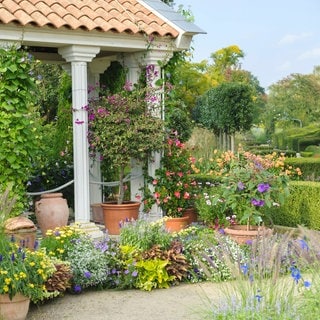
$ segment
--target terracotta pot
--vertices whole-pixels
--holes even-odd
[[[1,294],[0,297],[0,318],[4,320],[25,320],[29,309],[30,299],[18,293],[10,301],[9,295],[5,294]]]
[[[185,217],[168,217],[167,221],[166,219],[165,222],[165,227],[168,231],[172,233],[174,232],[178,232],[187,227],[188,223],[188,216],[183,216]]]
[[[37,229],[32,221],[26,217],[22,216],[10,218],[5,221],[5,233],[10,237],[14,237],[14,241],[21,247],[25,247],[31,250],[35,250],[36,234]]]
[[[272,229],[267,228],[262,226],[249,226],[249,230],[247,225],[233,225],[224,229],[224,233],[230,237],[232,239],[239,244],[247,244],[251,241],[256,239],[259,236],[269,236],[273,233]]]
[[[185,209],[185,210],[183,214],[184,217],[188,217],[188,225],[191,225],[192,223],[197,222],[198,218],[198,216],[197,212],[195,208],[189,208]]]
[[[38,225],[44,237],[48,229],[52,230],[58,227],[66,226],[68,223],[69,213],[69,209],[67,204],[67,200],[63,198],[63,193],[50,193],[46,194],[42,194],[40,200],[35,203],[35,212]]]
[[[115,202],[109,202],[101,204],[103,211],[104,224],[106,229],[110,235],[119,235],[120,233],[121,224],[126,221],[137,220],[139,216],[140,202],[127,201],[122,204],[118,204]]]
[[[91,218],[93,222],[101,224],[104,224],[103,211],[103,207],[102,209],[101,203],[94,203],[96,204],[91,204]]]

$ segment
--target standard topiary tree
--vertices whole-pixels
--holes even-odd
[[[195,112],[195,118],[197,122],[201,124],[206,128],[212,131],[221,138],[225,135],[232,135],[236,132],[239,132],[249,130],[252,124],[255,110],[255,104],[253,98],[253,93],[251,87],[246,84],[235,82],[223,83],[210,90],[199,99]],[[230,146],[221,142],[223,149],[231,149]]]

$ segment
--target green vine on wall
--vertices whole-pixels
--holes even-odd
[[[1,142],[0,151],[0,192],[4,191],[8,185],[12,185],[11,195],[15,195],[17,200],[12,213],[16,215],[22,213],[27,201],[26,192],[26,186],[30,173],[33,155],[36,154],[41,137],[38,132],[37,128],[38,124],[36,120],[37,113],[33,103],[36,87],[36,81],[33,70],[36,62],[33,57],[23,50],[19,50],[17,46],[14,45],[0,48],[0,138]]]

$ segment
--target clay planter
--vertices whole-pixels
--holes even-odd
[[[103,224],[104,224],[103,211],[103,207],[102,209],[101,203],[94,203],[96,204],[91,204],[91,220],[96,223]]]
[[[188,226],[188,222],[189,220],[188,216],[183,216],[185,217],[168,217],[166,221],[165,219],[165,228],[171,233],[180,231]]]
[[[250,241],[257,239],[258,236],[269,236],[273,233],[272,229],[267,228],[262,226],[249,226],[249,231],[247,225],[232,225],[224,229],[224,233],[230,237],[232,239],[239,244],[246,244],[250,243]]]
[[[188,225],[191,225],[192,223],[197,222],[198,218],[198,216],[197,212],[195,208],[189,208],[185,209],[185,210],[183,214],[184,217],[188,217]]]
[[[47,194],[42,194],[40,200],[35,203],[35,211],[37,222],[41,231],[44,237],[48,229],[52,230],[58,227],[66,226],[68,224],[69,214],[69,209],[67,204],[67,200],[63,198],[63,193],[49,193]]]
[[[9,295],[5,294],[1,294],[0,297],[0,318],[4,320],[25,320],[29,309],[30,299],[18,293],[10,301]]]
[[[31,220],[26,217],[22,216],[10,218],[5,221],[5,232],[8,236],[13,237],[15,241],[19,246],[28,248],[31,250],[35,250],[36,234],[37,228]]]
[[[103,210],[103,214],[104,224],[108,234],[113,235],[119,235],[120,233],[121,224],[124,222],[138,219],[139,215],[140,202],[127,201],[122,204],[118,204],[115,202],[109,202],[101,204]]]

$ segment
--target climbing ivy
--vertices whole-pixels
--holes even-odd
[[[0,139],[1,143],[0,150],[0,192],[2,192],[10,185],[12,185],[11,192],[17,199],[16,204],[12,211],[13,214],[20,214],[23,210],[27,200],[26,193],[26,187],[30,171],[32,164],[32,160],[37,151],[41,137],[38,131],[39,124],[37,111],[32,102],[36,93],[36,81],[33,70],[36,62],[26,51],[18,49],[15,45],[0,48]]]

